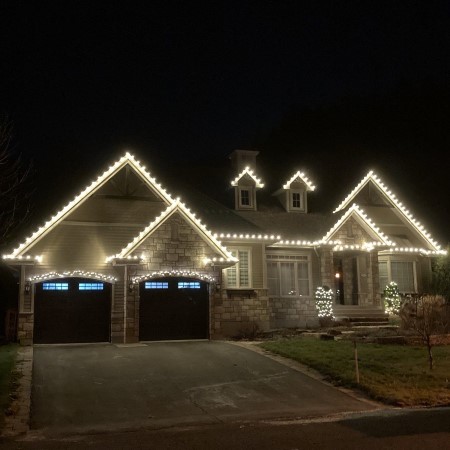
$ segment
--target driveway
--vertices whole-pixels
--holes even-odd
[[[58,432],[62,431],[115,430],[120,428],[155,427],[200,423],[204,424],[278,417],[310,417],[374,409],[373,405],[359,400],[255,352],[225,342],[209,341],[191,342],[164,342],[130,345],[114,345],[110,344],[57,346],[34,346],[31,428]]]

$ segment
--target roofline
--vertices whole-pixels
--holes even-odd
[[[238,261],[214,236],[199,219],[196,218],[194,213],[193,213],[178,198],[171,204],[164,211],[133,239],[127,246],[122,249],[120,253],[108,257],[107,262],[117,258],[126,258],[150,235],[163,223],[175,213],[178,212],[199,232],[200,236],[204,240],[219,254],[228,261]]]
[[[283,189],[290,189],[290,186],[292,182],[294,182],[295,179],[300,178],[306,185],[308,189],[309,190],[313,191],[317,188],[316,187],[312,182],[312,181],[308,179],[304,173],[299,170],[283,185]]]
[[[384,245],[391,246],[395,245],[376,225],[364,212],[358,205],[354,203],[341,217],[322,239],[327,242],[330,238],[339,228],[351,215],[355,215],[361,220],[362,220]]]
[[[246,167],[235,179],[231,181],[231,185],[233,186],[237,186],[240,179],[246,174],[250,176],[255,182],[257,188],[262,188],[264,187],[264,183],[262,183],[260,178],[258,178],[254,172],[248,167]]]
[[[137,161],[131,153],[127,152],[122,157],[111,166],[101,175],[81,192],[41,227],[37,230],[22,243],[10,254],[4,256],[12,258],[22,255],[31,249],[34,245],[54,228],[85,201],[91,195],[99,189],[124,167],[128,164],[134,169],[142,180],[159,195],[162,200],[169,204],[173,203],[173,198],[160,184],[156,182],[156,178],[152,177],[148,171]]]
[[[412,225],[419,235],[437,251],[441,250],[441,246],[436,241],[432,239],[430,233],[416,220],[405,206],[397,198],[392,192],[381,180],[375,173],[371,170],[339,205],[333,212],[333,214],[347,207],[348,205],[370,180],[380,189],[380,190],[386,198],[389,201],[397,207],[397,209],[407,221],[411,225]]]

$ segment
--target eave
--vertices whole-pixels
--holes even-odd
[[[335,213],[344,209],[350,204],[361,190],[366,186],[369,181],[371,181],[375,184],[386,199],[397,208],[397,210],[400,214],[432,248],[435,251],[440,251],[441,247],[437,242],[431,238],[431,234],[426,230],[420,222],[416,220],[402,202],[400,202],[396,196],[392,192],[373,171],[370,171],[340,204],[333,212]]]
[[[82,191],[78,195],[51,218],[8,255],[3,256],[10,259],[22,256],[27,252],[38,242],[91,196],[124,167],[128,164],[135,170],[138,175],[151,189],[155,191],[166,204],[170,204],[174,201],[171,196],[141,164],[128,152],[113,165]]]

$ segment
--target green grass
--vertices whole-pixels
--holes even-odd
[[[355,367],[353,343],[349,341],[323,341],[312,338],[300,338],[282,339],[260,344],[264,349],[295,360],[311,367],[326,376],[328,380],[334,384],[352,388],[358,388],[366,392],[371,398],[391,404],[405,406],[427,406],[450,405],[450,346],[433,347],[435,368],[429,372],[426,349],[422,347],[416,347],[389,345],[365,344],[359,343],[357,348],[360,376],[360,385],[355,384]]]
[[[2,425],[4,421],[5,413],[8,409],[12,399],[17,380],[17,375],[14,371],[18,345],[14,344],[0,345],[0,406],[1,410],[0,415],[0,425]]]

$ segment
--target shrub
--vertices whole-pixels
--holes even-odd
[[[333,306],[333,300],[334,296],[332,290],[326,287],[318,287],[315,292],[315,297],[316,307],[318,314],[319,320],[326,321],[331,321],[334,319]]]
[[[423,343],[427,347],[429,366],[431,371],[433,368],[433,357],[432,350],[433,344],[432,335],[447,333],[449,328],[448,317],[446,310],[445,300],[442,296],[434,295],[425,295],[415,298],[408,298],[402,307],[400,313],[401,320],[404,328],[414,330],[420,337]]]
[[[390,282],[385,288],[383,294],[385,312],[390,315],[399,315],[402,303],[400,293],[396,282]]]

